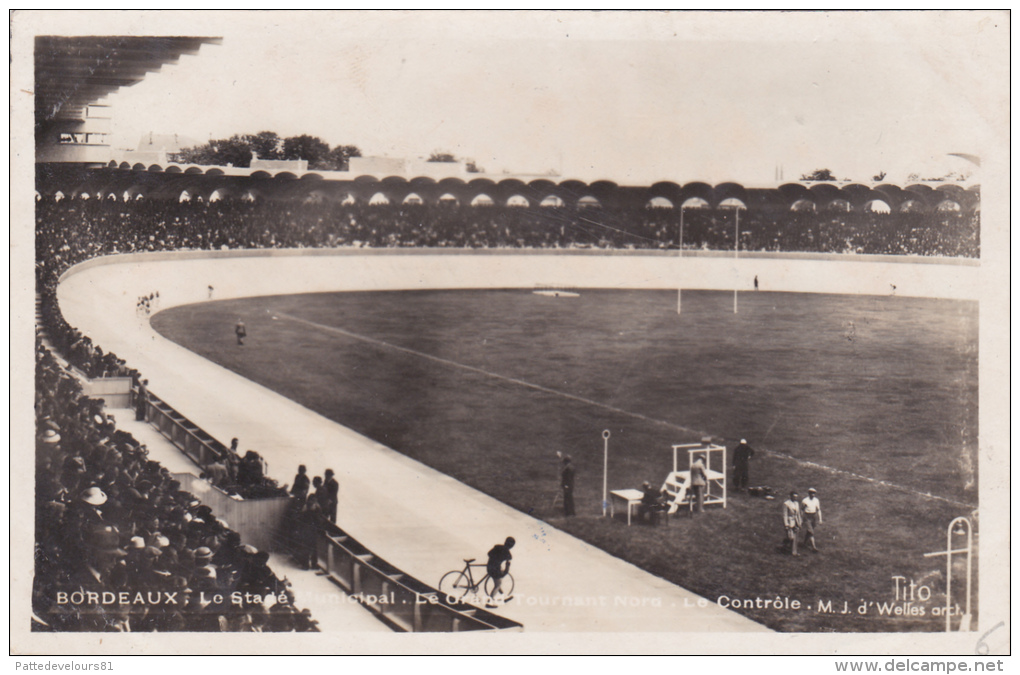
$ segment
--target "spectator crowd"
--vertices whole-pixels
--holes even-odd
[[[41,200],[37,205],[37,247],[41,278],[82,260],[104,254],[188,249],[307,248],[362,247],[678,249],[680,216],[678,209],[532,208],[446,204],[363,205],[328,202],[249,201],[177,202],[170,200]],[[979,257],[979,214],[960,211],[906,212],[740,210],[740,250],[752,251],[847,253],[965,257]],[[733,250],[735,213],[729,209],[685,209],[683,241],[684,249]]]
[[[36,461],[35,575],[33,589],[34,629],[39,630],[74,631],[310,631],[316,628],[309,615],[295,607],[287,582],[276,577],[268,566],[269,554],[242,543],[240,536],[189,493],[127,432],[118,430],[114,419],[104,412],[104,402],[84,396],[80,382],[41,343],[37,346],[35,407],[37,416]]]
[[[242,456],[238,450],[238,439],[234,438],[230,447],[222,450],[221,455],[202,467],[201,477],[228,494],[236,495],[244,499],[262,499],[287,496],[287,489],[278,485],[277,481],[267,475],[267,464],[260,454],[250,449]]]

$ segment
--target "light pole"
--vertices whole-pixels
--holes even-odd
[[[946,631],[950,633],[952,629],[951,618],[952,601],[951,597],[952,581],[952,559],[954,554],[966,554],[966,572],[965,611],[961,619],[960,630],[968,630],[971,623],[972,565],[973,539],[973,530],[970,520],[965,517],[956,517],[947,528],[947,542],[945,551],[924,554],[924,557],[933,557],[945,555],[947,559],[946,566],[946,604],[945,609]],[[953,539],[954,535],[966,535],[966,548],[953,549]]]
[[[736,263],[738,258],[739,244],[739,215],[740,207],[738,206],[734,209],[735,213],[735,247],[734,251],[736,278],[734,292],[734,299],[733,310],[735,315],[738,311],[738,292],[737,287],[739,283],[739,270]]]
[[[608,441],[610,437],[610,431],[607,429],[602,432],[602,436],[604,440],[604,471],[602,507],[603,517],[607,516],[608,498]]]
[[[682,279],[683,268],[682,263],[678,265],[678,289],[677,310],[678,316],[681,312]],[[684,205],[681,205],[680,212],[679,239],[679,258],[682,259],[683,253],[682,245],[684,220]]]

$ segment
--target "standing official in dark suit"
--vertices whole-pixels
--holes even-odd
[[[563,459],[563,467],[561,471],[561,483],[563,492],[564,510],[565,516],[575,516],[574,494],[575,474],[575,469],[572,463],[572,459],[570,455],[566,455]]]
[[[749,484],[749,463],[754,454],[754,451],[744,438],[740,442],[733,452],[733,472],[734,470],[733,483],[736,490],[746,490]]]
[[[136,421],[145,421],[146,417],[146,409],[148,398],[147,388],[148,380],[144,379],[138,383],[135,395],[135,405]]]
[[[329,521],[335,524],[337,519],[339,484],[332,469],[326,469],[325,476],[324,487],[326,491],[328,503],[325,509]]]

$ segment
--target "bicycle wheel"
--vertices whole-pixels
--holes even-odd
[[[487,596],[492,599],[507,599],[512,596],[515,582],[511,574],[507,573],[503,578],[502,576],[500,591],[501,598],[495,598],[493,595],[495,585],[495,581],[490,575],[485,579],[484,586],[484,590]]]
[[[463,571],[455,570],[447,573],[440,579],[439,588],[440,593],[457,601],[461,600],[471,589],[471,585],[468,576]]]

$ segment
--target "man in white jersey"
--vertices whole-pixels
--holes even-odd
[[[817,497],[817,491],[813,488],[808,489],[808,495],[802,502],[803,521],[805,532],[804,545],[810,548],[814,553],[819,551],[816,545],[814,535],[815,527],[822,524],[822,513],[820,501]]]

